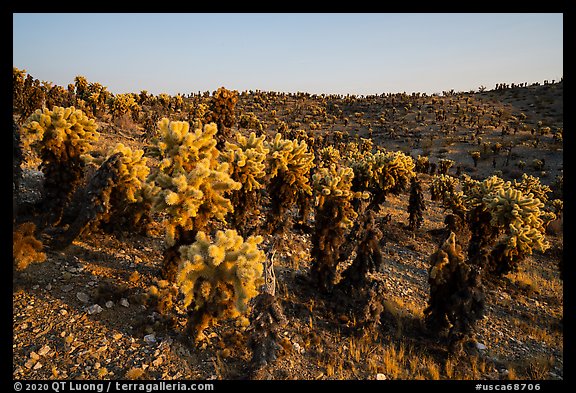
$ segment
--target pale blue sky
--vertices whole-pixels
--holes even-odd
[[[338,94],[377,94],[391,92],[440,92],[444,90],[469,91],[483,85],[492,90],[496,83],[542,82],[563,77],[563,15],[559,13],[232,13],[193,13],[181,14],[159,13],[41,13],[14,13],[13,18],[13,66],[25,70],[35,78],[66,86],[78,75],[84,75],[89,82],[99,82],[115,93],[146,91],[155,94],[164,93],[172,94],[215,90],[221,86],[237,91],[252,90]]]

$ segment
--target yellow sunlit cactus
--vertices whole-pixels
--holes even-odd
[[[399,192],[408,186],[410,179],[416,175],[414,170],[415,166],[413,159],[401,152],[389,152],[384,150],[380,150],[375,153],[368,152],[351,156],[349,154],[346,165],[352,168],[355,176],[354,185],[354,190],[359,191],[365,190],[370,192],[373,196],[372,206],[377,206],[384,201],[387,194]]]
[[[52,111],[46,108],[34,112],[24,123],[20,132],[24,150],[30,148],[36,151],[42,161],[40,167],[45,177],[42,210],[47,215],[45,223],[58,223],[61,217],[64,207],[69,201],[74,191],[82,179],[84,164],[81,156],[91,151],[93,142],[97,141],[99,137],[96,121],[74,107],[61,107],[55,106]]]
[[[195,242],[188,246],[181,246],[179,249],[182,259],[177,276],[176,282],[184,296],[184,305],[191,309],[191,319],[188,326],[197,341],[202,339],[204,330],[210,325],[214,325],[220,320],[227,318],[237,318],[247,313],[250,299],[257,295],[259,287],[264,283],[263,274],[265,253],[257,247],[263,240],[261,236],[251,236],[246,241],[233,230],[217,231],[214,240],[208,235],[201,231],[197,233]]]
[[[230,193],[230,200],[235,208],[231,214],[230,221],[234,228],[244,235],[248,234],[257,223],[257,217],[260,212],[260,204],[261,194],[260,190],[264,188],[267,174],[266,169],[266,158],[268,150],[264,145],[265,135],[258,136],[253,132],[247,137],[237,132],[233,142],[226,142],[224,151],[221,156],[221,160],[229,165],[230,175],[233,180],[241,184],[241,188]]]
[[[352,205],[353,198],[366,198],[370,195],[365,192],[355,192],[351,190],[354,173],[351,168],[332,165],[327,168],[321,168],[313,176],[313,184],[316,196],[316,218],[314,230],[311,241],[313,262],[311,269],[312,277],[323,291],[330,291],[335,283],[336,272],[340,257],[340,247],[344,241],[345,230],[353,225],[353,220],[358,216]]]
[[[268,194],[273,195],[272,202],[268,218],[269,232],[273,233],[285,227],[289,220],[286,216],[286,212],[298,201],[300,209],[304,213],[307,209],[306,202],[310,200],[308,196],[312,195],[312,189],[309,182],[310,171],[314,166],[314,153],[308,150],[308,145],[303,141],[283,139],[281,134],[277,133],[272,141],[264,143],[269,152],[267,158],[267,171],[269,175]],[[306,216],[305,212],[302,216]]]
[[[341,217],[342,221],[333,223],[344,227],[348,227],[352,224],[351,220],[357,217],[357,215],[352,208],[350,203],[353,198],[360,198],[367,199],[370,195],[366,192],[355,192],[351,190],[354,173],[352,169],[347,167],[338,167],[334,164],[327,168],[321,168],[312,176],[314,189],[316,192],[316,204],[318,208],[322,209],[326,201],[339,205],[342,213]]]
[[[241,183],[234,181],[229,174],[229,164],[218,162],[219,152],[215,147],[216,141],[214,137],[217,132],[216,125],[212,123],[191,131],[188,122],[172,121],[165,118],[159,122],[159,136],[157,142],[161,157],[158,170],[152,173],[149,179],[155,187],[155,194],[153,200],[154,210],[167,212],[168,216],[164,221],[166,232],[166,241],[170,247],[178,241],[180,231],[202,230],[208,220],[215,218],[224,222],[227,213],[233,211],[233,207],[225,193],[241,188]]]
[[[234,180],[241,183],[244,190],[249,191],[261,189],[264,186],[260,182],[266,175],[266,164],[265,162],[266,156],[269,151],[264,145],[265,135],[257,137],[255,133],[251,132],[248,138],[237,132],[233,143],[226,142],[226,147],[222,154],[222,160],[228,163],[231,170],[231,175]]]
[[[463,192],[457,190],[460,183],[458,178],[448,175],[441,174],[439,175],[434,175],[431,182],[430,187],[431,199],[441,201],[444,207],[452,210],[452,212],[462,218],[463,218],[467,210],[467,206],[464,202],[465,196]]]
[[[281,134],[277,133],[271,142],[266,142],[265,147],[270,151],[267,158],[268,166],[268,172],[271,179],[280,175],[289,185],[298,187],[306,193],[311,194],[311,188],[309,182],[309,173],[314,164],[314,154],[308,151],[308,145],[303,141],[283,139]]]
[[[89,151],[92,147],[91,143],[98,140],[99,134],[96,130],[98,127],[95,120],[85,115],[82,111],[72,107],[65,108],[55,106],[52,111],[47,108],[37,110],[26,120],[21,129],[21,136],[24,147],[31,147],[37,150],[41,153],[49,151],[57,159],[62,161],[67,158],[80,156],[80,155]]]
[[[526,256],[532,254],[533,250],[544,251],[549,248],[549,244],[545,239],[545,224],[555,217],[553,213],[550,215],[543,209],[545,204],[532,193],[526,193],[514,187],[519,183],[513,184],[496,176],[492,176],[480,182],[470,182],[466,187],[467,194],[464,199],[469,211],[469,220],[475,224],[472,228],[471,248],[477,252],[494,242],[495,246],[490,252],[491,269],[500,275],[515,270],[519,262]]]

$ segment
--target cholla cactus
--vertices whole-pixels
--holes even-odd
[[[464,218],[467,208],[464,202],[465,195],[462,191],[458,191],[457,189],[460,183],[458,178],[448,175],[434,175],[431,182],[430,187],[431,199],[435,201],[441,201],[443,205],[446,209],[451,209],[453,213],[461,218]]]
[[[46,259],[46,254],[42,251],[43,247],[42,242],[36,239],[35,234],[36,226],[31,222],[25,222],[13,229],[13,265],[16,270],[20,271],[26,269],[30,263],[37,262],[44,262]]]
[[[339,150],[330,145],[319,150],[318,155],[319,160],[320,158],[320,165],[318,166],[323,166],[327,167],[333,164],[341,164],[342,158]]]
[[[233,180],[242,184],[242,188],[231,193],[230,200],[235,208],[232,217],[232,225],[243,234],[247,234],[245,230],[250,216],[259,214],[260,189],[264,188],[263,182],[266,175],[266,165],[265,161],[268,150],[264,145],[265,134],[257,138],[255,133],[251,132],[248,138],[239,133],[236,133],[234,143],[226,142],[226,148],[221,157],[222,161],[228,163],[230,171],[230,175]]]
[[[108,103],[113,119],[118,118],[126,114],[131,114],[133,118],[137,118],[138,113],[141,109],[136,100],[133,94],[127,93],[129,94],[118,94],[111,98]]]
[[[414,231],[422,226],[423,222],[423,212],[426,208],[423,194],[421,185],[417,178],[413,177],[411,180],[410,194],[408,207],[409,217],[409,221],[408,228],[412,231]]]
[[[548,201],[548,195],[553,191],[550,187],[541,183],[539,178],[523,173],[522,177],[520,182],[513,180],[512,187],[516,189],[521,191],[525,194],[531,193],[543,203],[546,204]]]
[[[480,160],[481,155],[480,151],[470,151],[469,153],[472,159],[473,159],[475,169],[477,166],[479,158]]]
[[[461,246],[456,243],[456,237],[454,232],[450,232],[447,238],[440,247],[431,257],[431,264],[429,271],[430,296],[428,306],[424,311],[426,324],[432,330],[439,334],[444,328],[449,328],[450,351],[459,352],[463,341],[472,331],[477,320],[483,317],[484,309],[484,291],[480,279],[480,271],[477,266],[466,264]]]
[[[106,194],[106,201],[99,199],[92,207],[98,209],[98,213],[94,215],[97,224],[112,229],[138,229],[145,231],[151,221],[150,215],[151,209],[150,185],[146,181],[150,169],[147,165],[147,159],[144,155],[144,151],[139,149],[133,150],[119,142],[107,152],[106,158],[95,158],[87,155],[84,160],[100,166],[93,176],[97,176],[102,179],[95,182],[90,179],[83,196],[70,210],[75,210],[74,215],[82,215],[86,216],[85,211],[88,207],[85,203],[94,198],[96,194]],[[119,156],[106,165],[104,165],[105,160],[109,160],[115,156]]]
[[[453,166],[455,162],[453,160],[445,159],[440,159],[438,163],[437,173],[441,175],[446,175],[449,169]]]
[[[53,238],[52,248],[62,248],[67,246],[87,228],[90,223],[94,227],[99,226],[108,230],[121,229],[146,229],[150,222],[151,200],[148,194],[149,186],[145,180],[150,170],[146,164],[146,159],[142,150],[133,150],[119,142],[114,148],[110,149],[105,159],[86,156],[85,160],[99,165],[84,187],[77,194],[67,209],[67,213],[62,221],[68,225],[64,231]]]
[[[64,208],[81,179],[84,167],[84,163],[81,156],[92,149],[91,143],[98,140],[99,136],[95,120],[87,117],[83,112],[72,107],[54,107],[52,111],[46,108],[37,111],[28,118],[22,127],[20,132],[24,148],[33,148],[38,154],[42,161],[40,166],[45,178],[42,202],[43,210],[48,212],[47,223],[56,223],[60,220]]]
[[[506,235],[496,246],[492,253],[494,268],[497,273],[504,274],[516,270],[518,262],[526,256],[531,255],[533,250],[545,251],[550,247],[549,243],[545,240],[544,229],[543,213],[540,209],[545,205],[531,194],[525,195],[520,191],[509,186],[505,190],[500,190],[497,194],[486,198],[486,208],[492,214],[491,225],[496,229],[502,228]]]
[[[427,174],[429,171],[430,165],[429,158],[428,156],[424,156],[418,155],[415,164],[415,168],[416,172],[421,173]]]
[[[316,206],[321,209],[329,203],[339,206],[339,211],[337,215],[341,219],[332,222],[345,228],[352,226],[352,220],[357,217],[357,213],[350,209],[349,202],[354,198],[361,198],[365,199],[369,197],[368,192],[355,192],[351,190],[352,180],[354,177],[354,173],[352,169],[347,167],[338,167],[334,164],[327,168],[321,168],[312,176],[314,189],[316,193]]]
[[[165,118],[159,122],[160,135],[157,144],[162,158],[157,170],[148,177],[155,187],[153,203],[154,210],[168,212],[168,217],[163,221],[166,231],[166,241],[169,246],[175,245],[184,231],[203,230],[209,219],[214,217],[224,222],[226,214],[234,210],[230,200],[225,197],[225,192],[240,189],[241,184],[231,179],[229,173],[229,163],[218,163],[219,151],[215,148],[216,142],[214,138],[217,131],[216,125],[212,123],[190,132],[189,122],[171,121]]]
[[[237,132],[233,143],[226,142],[226,148],[222,155],[222,160],[230,165],[231,173],[231,177],[236,181],[242,183],[243,187],[246,191],[252,191],[262,189],[263,185],[258,181],[262,181],[266,175],[266,167],[265,160],[269,150],[265,147],[264,142],[266,136],[263,134],[257,138],[255,133],[251,132],[248,138]]]
[[[390,152],[381,150],[373,154],[365,154],[361,160],[365,162],[352,166],[356,170],[361,170],[360,177],[368,180],[368,190],[373,194],[374,198],[372,205],[377,206],[385,200],[386,193],[397,193],[406,188],[410,180],[415,174],[414,170],[415,166],[414,162],[411,157],[399,151],[395,152]]]
[[[518,262],[534,250],[545,251],[549,246],[544,237],[545,222],[551,219],[542,209],[545,205],[531,193],[525,194],[513,186],[511,182],[505,182],[501,178],[493,176],[483,181],[471,186],[465,199],[470,210],[469,219],[472,232],[468,253],[471,260],[476,255],[482,252],[487,252],[486,248],[498,240],[497,244],[489,253],[490,270],[498,274],[504,274],[516,269]],[[503,233],[503,237],[498,239]]]
[[[242,128],[260,131],[261,132],[263,131],[263,127],[260,121],[253,112],[249,112],[246,114],[241,114],[238,123],[238,127]]]
[[[247,313],[250,299],[258,294],[258,289],[264,282],[262,276],[265,253],[257,247],[263,240],[261,236],[251,236],[246,241],[233,230],[217,231],[214,240],[201,231],[197,233],[195,242],[188,246],[183,246],[179,249],[182,259],[176,281],[184,295],[184,304],[190,311],[190,317],[188,329],[197,341],[204,337],[203,332],[209,325],[214,325],[220,320],[226,318],[237,318]]]
[[[295,140],[283,139],[281,134],[277,133],[271,142],[265,142],[265,148],[269,150],[267,158],[267,171],[269,175],[268,194],[272,196],[271,201],[271,206],[268,217],[269,231],[273,233],[286,227],[289,223],[286,213],[290,210],[297,201],[303,202],[303,199],[312,194],[312,189],[309,183],[310,170],[314,165],[314,154],[308,151],[306,142]],[[299,206],[304,210],[305,206]]]
[[[234,210],[230,200],[226,197],[227,193],[241,188],[241,183],[236,182],[229,176],[229,163],[220,163],[218,159],[220,152],[215,148],[217,128],[213,123],[197,128],[191,133],[189,122],[171,121],[165,118],[159,122],[159,136],[156,142],[161,158],[158,168],[148,178],[153,188],[153,210],[168,213],[163,222],[166,232],[166,241],[169,247],[165,252],[162,273],[164,278],[174,281],[179,259],[177,250],[180,245],[193,241],[196,232],[204,230],[212,218],[225,222],[226,215]]]
[[[354,154],[350,156],[347,161],[347,165],[353,169],[355,177],[353,190],[360,191],[365,190],[371,192],[374,198],[370,205],[373,207],[377,206],[385,200],[385,195],[391,192],[396,193],[405,188],[411,177],[415,176],[414,167],[414,162],[410,157],[401,152],[389,152],[380,150],[374,154],[370,153],[362,154]]]
[[[354,174],[353,169],[346,167],[338,167],[332,165],[328,168],[320,168],[317,173],[313,175],[313,184],[316,196],[316,224],[312,239],[312,255],[314,261],[311,267],[312,278],[323,291],[330,291],[334,285],[337,267],[340,255],[340,247],[345,240],[345,230],[351,227],[357,215],[352,206],[352,198],[368,198],[367,193],[351,191]]]
[[[219,148],[223,147],[225,142],[229,137],[230,131],[228,130],[236,124],[235,111],[235,107],[239,96],[236,90],[231,91],[221,86],[214,94],[209,104],[209,112],[206,117],[206,122],[215,122],[220,132],[216,137],[217,139]]]
[[[466,192],[464,200],[469,209],[473,209],[478,207],[482,207],[486,196],[497,193],[505,188],[505,183],[503,179],[497,176],[491,176],[480,182],[469,181],[465,190]]]

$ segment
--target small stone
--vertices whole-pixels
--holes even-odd
[[[161,356],[157,358],[152,362],[152,364],[155,368],[156,367],[160,366],[163,362],[163,357]]]
[[[61,290],[64,292],[69,292],[75,287],[73,286],[75,285],[70,284],[62,286]]]
[[[382,373],[379,373],[376,375],[376,379],[379,380],[387,380],[387,379],[386,375]]]
[[[36,370],[37,370],[43,367],[42,363],[38,362],[34,365],[33,369]]]
[[[90,300],[89,296],[86,293],[82,292],[78,292],[76,295],[77,299],[81,301],[83,303],[88,303]]]
[[[25,363],[25,367],[28,369],[32,368],[35,364],[37,361],[38,360],[30,359]]]
[[[156,339],[155,334],[151,333],[153,334],[149,334],[145,336],[144,337],[144,341],[149,344],[153,344],[156,343],[157,340]]]
[[[483,344],[481,343],[476,343],[476,348],[479,350],[484,350],[488,348]]]
[[[52,287],[53,286],[49,283],[45,288],[47,291],[51,291]]]
[[[39,287],[39,285],[35,285],[31,288],[34,290],[38,289]]]
[[[112,308],[114,304],[114,302],[112,301],[107,301],[105,305],[108,308]]]
[[[129,307],[130,304],[129,303],[127,299],[126,298],[122,298],[120,301],[120,304],[124,307]]]
[[[50,346],[46,345],[45,345],[38,351],[38,355],[40,356],[44,356],[49,353],[51,349]]]
[[[301,347],[296,341],[294,344],[293,342],[293,347],[295,351],[299,353],[302,352],[303,352],[303,348],[301,348]]]
[[[112,336],[112,338],[116,341],[118,341],[121,337],[122,339],[122,335],[121,333],[117,333]]]
[[[138,271],[135,271],[130,275],[129,280],[129,281],[134,283],[139,281],[141,276],[140,275]]]
[[[93,305],[87,308],[87,312],[89,315],[96,314],[97,314],[103,311],[103,309],[100,305],[96,304]]]
[[[68,314],[67,310],[63,309],[62,309],[58,312],[63,316],[64,316]]]

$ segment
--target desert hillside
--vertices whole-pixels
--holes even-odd
[[[563,220],[563,81],[549,81],[435,95],[401,93],[364,96],[226,90],[155,96],[144,91],[114,96],[103,86],[79,76],[69,87],[45,85],[15,68],[14,117],[13,318],[13,378],[23,380],[72,379],[205,380],[228,379],[342,379],[351,380],[390,379],[563,380]],[[56,107],[82,110],[82,127],[29,117],[42,105],[54,120]],[[234,275],[206,262],[221,253],[249,273]],[[267,148],[240,160],[234,147],[250,144]],[[215,240],[217,231],[236,230],[245,243],[237,240]],[[208,237],[204,243],[197,241],[199,227]],[[208,185],[191,190],[200,177]],[[483,189],[484,200],[469,202]],[[201,261],[207,265],[195,276],[194,270]],[[262,139],[245,141],[251,132]],[[242,172],[259,158],[252,172]],[[206,124],[217,124],[215,136]],[[521,215],[523,226],[511,225]],[[55,149],[57,139],[67,150]],[[153,178],[155,188],[143,188]],[[74,159],[76,146],[85,146]],[[188,209],[199,200],[193,215]],[[502,187],[491,195],[489,187]],[[484,202],[486,211],[474,209]],[[124,150],[113,150],[121,142]]]

